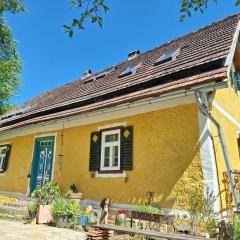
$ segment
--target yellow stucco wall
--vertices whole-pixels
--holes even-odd
[[[233,169],[240,169],[240,159],[238,147],[237,142],[237,136],[239,135],[240,131],[227,117],[213,106],[212,105],[211,111],[222,127],[231,163]],[[212,99],[240,123],[240,94],[238,91],[237,95],[233,90],[229,88],[230,89],[226,89],[218,90],[212,97]],[[221,195],[222,209],[226,208],[225,194],[223,180],[223,173],[226,169],[224,161],[221,147],[215,126],[211,125],[212,133],[214,141],[214,145],[217,162],[218,174],[220,190]]]
[[[61,139],[61,130],[52,133],[57,133],[56,156],[54,171],[54,179],[60,186],[63,193],[67,191],[70,185],[74,183],[83,194],[84,198],[99,200],[107,196],[114,202],[123,203],[138,203],[146,201],[146,193],[150,191],[155,193],[154,201],[164,207],[173,207],[173,197],[177,194],[180,196],[188,194],[186,189],[193,189],[195,183],[202,183],[202,177],[201,164],[198,139],[199,139],[198,112],[195,104],[188,104],[183,106],[141,114],[135,116],[66,129],[64,131],[63,158],[62,171],[59,175],[58,162],[58,155],[60,151]],[[105,178],[92,178],[88,169],[89,163],[90,133],[97,130],[98,127],[115,123],[122,123],[124,122],[134,127],[134,170],[127,172],[127,182],[122,178],[113,179]],[[0,176],[0,191],[10,191],[26,193],[27,187],[27,175],[30,168],[35,135],[28,135],[30,136],[19,137],[7,140],[12,143],[12,150],[8,168],[4,176]]]

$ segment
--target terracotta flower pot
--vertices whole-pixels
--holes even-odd
[[[51,205],[40,205],[37,211],[36,220],[37,223],[40,224],[45,224],[53,221],[52,215],[50,209],[51,209]]]

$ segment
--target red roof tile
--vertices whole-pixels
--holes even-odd
[[[62,117],[68,114],[74,114],[86,111],[91,111],[100,107],[107,107],[113,104],[119,104],[123,100],[132,100],[138,98],[144,98],[156,94],[161,94],[179,89],[201,84],[212,81],[224,79],[227,71],[224,67],[225,60],[230,51],[231,46],[238,22],[240,18],[240,14],[236,14],[205,27],[146,52],[133,59],[108,68],[100,72],[93,74],[83,80],[77,80],[69,83],[63,86],[47,92],[31,100],[22,106],[17,112],[13,112],[3,116],[0,122],[0,131],[19,126],[55,118]],[[158,65],[154,65],[157,59],[165,53],[172,51],[180,48],[180,52],[175,59]],[[128,67],[140,64],[136,73],[120,78],[118,75]],[[85,83],[91,78],[105,71],[108,73],[102,78]],[[15,114],[15,117],[10,116]]]

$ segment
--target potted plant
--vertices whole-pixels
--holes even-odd
[[[159,222],[165,218],[165,216],[162,210],[159,208],[148,205],[137,205],[132,212],[132,218],[135,218],[141,220],[153,222]]]
[[[37,211],[38,207],[38,205],[37,201],[34,200],[33,202],[32,200],[28,206],[28,216],[30,219],[34,219],[36,216]]]
[[[47,223],[51,222],[52,220],[52,216],[50,211],[51,205],[55,199],[60,197],[60,190],[57,184],[56,184],[52,182],[48,182],[40,188],[36,188],[33,192],[31,196],[36,201],[38,206],[37,210],[36,219],[38,224]]]
[[[81,213],[82,212],[80,207],[75,201],[64,198],[59,198],[55,200],[52,206],[51,211],[54,221],[57,227],[61,228],[65,228],[71,226],[73,226],[77,224],[77,220]]]
[[[127,212],[126,210],[122,209],[123,210],[119,210],[116,216],[116,225],[121,226],[126,226]]]

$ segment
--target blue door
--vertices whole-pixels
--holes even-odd
[[[35,188],[38,188],[50,181],[51,181],[52,177],[52,171],[54,152],[55,137],[53,136],[49,136],[51,137],[45,137],[37,138],[35,141],[34,153],[33,157],[31,173],[30,184],[30,195]]]

